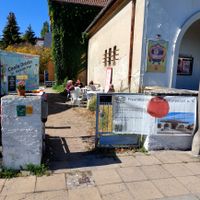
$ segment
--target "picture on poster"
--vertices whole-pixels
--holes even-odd
[[[177,134],[192,134],[194,130],[195,122],[195,117],[194,113],[190,112],[169,112],[168,115],[163,118],[159,119],[158,120],[157,124],[158,132],[156,133],[161,134],[172,134],[170,133]]]
[[[166,72],[166,68],[167,54],[168,42],[163,40],[149,40],[148,43],[148,47],[147,64],[147,72],[157,72],[162,73]]]

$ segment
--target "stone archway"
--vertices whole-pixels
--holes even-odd
[[[188,18],[183,24],[178,31],[175,38],[174,43],[174,53],[171,59],[172,59],[173,66],[171,72],[170,87],[176,88],[178,85],[178,88],[181,88],[180,82],[177,86],[179,80],[177,80],[177,68],[179,55],[183,44],[182,42],[186,40],[184,39],[189,36],[192,32],[192,29],[195,30],[195,26],[199,26],[200,29],[200,12],[198,12]],[[184,88],[187,89],[199,89],[197,88]],[[199,47],[199,53],[200,51],[200,45]],[[200,58],[200,53],[199,55],[199,60]],[[200,36],[198,37],[200,38]],[[198,40],[200,41],[200,39]],[[200,69],[200,66],[199,67]]]

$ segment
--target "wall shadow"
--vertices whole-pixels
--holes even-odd
[[[118,164],[121,163],[121,162],[113,150],[102,151],[98,150],[89,150],[85,152],[70,152],[69,148],[66,141],[66,138],[58,137],[54,137],[47,135],[46,136],[46,149],[44,157],[44,161],[48,166],[50,170],[69,169],[79,168],[90,167],[106,166],[114,164]],[[83,136],[82,140],[86,139]]]

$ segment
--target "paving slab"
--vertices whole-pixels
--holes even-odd
[[[180,196],[173,197],[169,197],[160,199],[157,200],[200,200],[198,198],[191,194],[188,195]]]
[[[119,160],[122,162],[118,165],[121,167],[126,167],[137,166],[141,166],[140,162],[138,160],[132,156],[122,156],[124,157],[119,157]]]
[[[186,163],[185,166],[195,175],[200,175],[200,163],[198,162],[192,162],[190,163]]]
[[[123,191],[119,193],[109,194],[102,197],[103,200],[133,200],[134,199],[128,191]]]
[[[99,185],[109,184],[114,183],[118,183],[122,182],[121,178],[120,177],[116,171],[115,169],[109,169],[107,170],[96,170],[92,171],[93,177],[95,181],[96,184]]]
[[[69,192],[69,200],[101,200],[100,194],[99,193],[96,187],[88,187],[90,188],[85,188],[70,190],[69,190],[68,194]]]
[[[163,167],[164,168],[169,172],[175,177],[184,176],[188,176],[193,175],[192,171],[188,169],[185,165],[185,163],[179,163],[173,164],[174,163],[170,164],[166,164],[162,165]]]
[[[37,177],[36,186],[35,192],[36,191],[46,191],[57,190],[61,190],[66,189],[65,176],[65,174],[53,174],[55,175],[47,176]]]
[[[199,178],[195,176],[187,176],[185,177],[178,177],[177,180],[181,182],[189,191],[195,194],[198,193],[200,193],[200,178]]]
[[[140,161],[138,162],[142,165],[152,165],[161,164],[161,162],[155,157],[151,155],[136,155],[135,157],[137,161]]]
[[[186,162],[184,163],[189,162],[200,162],[200,157],[196,157],[191,154],[191,152],[180,151],[177,151],[173,152],[177,159],[183,161],[181,162]]]
[[[160,165],[153,165],[151,166],[142,166],[141,168],[144,173],[148,179],[156,179],[169,178],[173,176]]]
[[[4,185],[3,189],[1,193],[2,196],[7,195],[18,194],[29,193],[34,192],[35,187],[36,177],[32,176],[28,176],[30,177],[20,177],[7,180],[6,181]]]
[[[43,192],[35,193],[29,196],[28,197],[26,200],[29,200],[30,197],[30,200],[66,200],[70,199],[68,197],[68,192],[64,190],[62,192],[62,190],[60,191],[55,191]]]
[[[163,194],[168,197],[176,196],[180,195],[184,195],[189,194],[189,191],[179,182],[174,178],[170,178],[168,179],[152,180],[153,183],[162,193]]]
[[[121,183],[117,184],[111,184],[100,186],[98,186],[98,190],[99,189],[101,195],[103,196],[112,194],[117,193],[124,192],[122,191],[127,191],[127,188],[125,184],[124,183]]]
[[[152,183],[153,182],[147,181],[143,181],[139,182],[127,183],[127,185],[129,189],[129,190],[135,199],[140,200],[147,200],[160,198],[164,197],[161,193]]]
[[[146,180],[147,178],[143,172],[139,167],[128,167],[126,168],[121,168],[117,169],[117,170],[119,174],[125,183],[126,182],[130,182],[135,181]]]
[[[183,162],[181,158],[177,157],[175,151],[156,151],[158,152],[153,152],[152,155],[154,155],[157,159],[163,163],[179,163]]]

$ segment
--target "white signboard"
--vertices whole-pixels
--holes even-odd
[[[143,135],[157,134],[178,135],[182,134],[186,135],[190,135],[194,133],[195,128],[196,124],[196,109],[197,101],[196,97],[174,96],[157,97],[142,95],[122,95],[113,96],[113,132],[120,133],[118,132],[126,133],[145,134]]]

